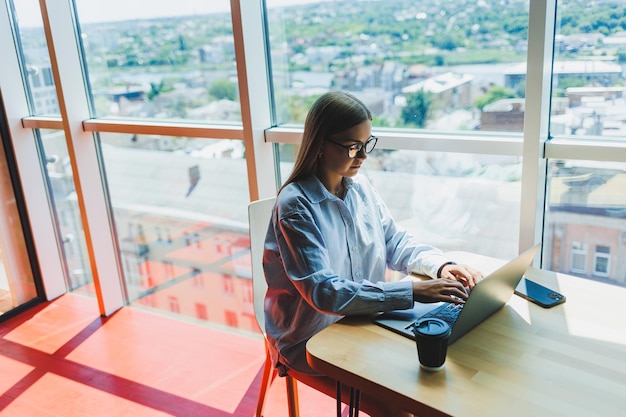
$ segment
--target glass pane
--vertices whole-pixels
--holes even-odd
[[[95,112],[98,117],[120,117],[149,118],[220,123],[241,123],[241,115],[238,94],[230,4],[228,0],[157,2],[134,0],[77,0],[76,4]]]
[[[581,161],[551,160],[549,164],[548,193],[544,237],[544,268],[560,272],[565,272],[591,279],[626,286],[626,264],[620,261],[626,254],[626,167],[626,163],[591,162]]]
[[[63,131],[41,130],[41,136],[46,164],[46,169],[50,186],[50,191],[53,201],[53,207],[57,221],[57,230],[62,246],[67,268],[67,282],[69,290],[87,295],[95,296],[95,292],[81,216],[76,193],[72,169],[65,136]]]
[[[375,149],[367,158],[360,172],[367,176],[388,206],[396,221],[405,227],[423,242],[434,245],[445,251],[462,250],[505,259],[513,258],[518,252],[521,187],[521,158],[466,154],[397,150],[393,151]],[[290,173],[295,153],[295,145],[281,145],[281,174],[284,181]]]
[[[374,114],[374,127],[423,128],[441,131],[494,131],[521,132],[523,127],[525,87],[523,82],[515,81],[515,69],[526,64],[528,20],[528,1],[488,2],[426,2],[413,0],[305,2],[296,0],[267,0],[271,58],[278,124],[303,123],[306,112],[315,97],[330,89],[340,89],[352,92],[365,102]]]
[[[25,303],[37,297],[37,291],[26,246],[21,218],[14,191],[11,174],[3,144],[9,140],[0,133],[0,259],[0,316],[8,311]],[[5,122],[1,119],[0,124]],[[4,117],[3,113],[0,117]]]
[[[246,163],[243,153],[243,142],[235,140],[220,140],[127,135],[121,134],[101,134],[103,154],[128,297],[132,304],[248,331],[258,331],[250,295],[251,283],[247,209],[249,198]]]
[[[53,116],[61,115],[53,78],[48,49],[42,22],[40,8],[38,0],[14,0],[15,12],[25,66],[25,78],[30,90],[30,107],[34,115]]]
[[[568,136],[572,138],[583,136],[602,136],[603,139],[623,141],[626,136],[625,97],[624,63],[626,59],[626,38],[623,33],[626,22],[626,6],[623,1],[613,0],[598,2],[582,2],[570,0],[559,0],[557,4],[557,14],[551,120],[551,136]]]

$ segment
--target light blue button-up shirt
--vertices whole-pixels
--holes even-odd
[[[412,283],[407,281],[384,282],[386,267],[406,273],[413,272],[434,277],[439,267],[447,261],[438,249],[421,243],[396,224],[386,206],[364,175],[358,175],[352,178],[343,178],[347,189],[344,201],[332,195],[315,176],[286,186],[277,198],[265,242],[263,263],[268,289],[265,300],[265,325],[273,361],[300,372],[318,374],[306,364],[305,345],[309,338],[345,315],[370,314],[397,309],[407,309],[413,306]]]

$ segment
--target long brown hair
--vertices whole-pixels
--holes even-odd
[[[302,141],[292,172],[279,191],[289,184],[307,177],[315,173],[317,167],[318,159],[324,139],[331,135],[341,132],[372,118],[371,112],[364,103],[351,94],[341,91],[330,91],[319,97],[310,108],[305,121]]]

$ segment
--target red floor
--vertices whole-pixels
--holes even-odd
[[[0,324],[0,417],[113,417],[176,416],[203,417],[254,416],[264,355],[263,340],[259,337],[255,338],[177,320],[129,307],[124,308],[107,318],[99,317],[95,299],[73,294],[66,294],[58,299],[40,306]],[[299,383],[300,411],[302,417],[332,416],[335,412],[335,400]],[[268,417],[286,417],[286,403],[283,380],[278,378],[269,390],[264,414]]]

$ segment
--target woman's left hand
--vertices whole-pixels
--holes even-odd
[[[454,279],[462,283],[463,285],[471,290],[480,279],[484,278],[481,272],[464,264],[448,264],[443,267],[440,274],[441,278],[447,278]]]

